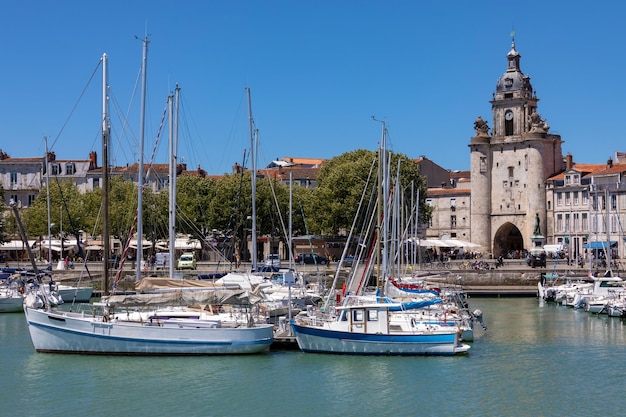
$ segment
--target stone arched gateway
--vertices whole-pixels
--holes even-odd
[[[513,224],[508,222],[500,226],[493,239],[493,253],[495,257],[502,255],[504,256],[512,251],[522,251],[524,248],[524,243],[522,235],[519,229]]]

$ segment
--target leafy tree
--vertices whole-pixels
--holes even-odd
[[[92,223],[89,213],[85,206],[84,201],[85,196],[79,192],[78,187],[70,180],[51,181],[50,186],[43,189],[29,208],[23,212],[22,220],[29,236],[48,236],[48,188],[50,193],[50,216],[51,234],[59,236],[61,233],[65,236],[77,235],[79,230],[88,230]]]
[[[177,209],[177,223],[176,230],[182,233],[189,234],[197,238],[204,238],[208,231],[212,230],[211,225],[211,216],[207,209],[210,205],[216,194],[216,181],[211,178],[205,178],[188,175],[183,175],[177,179],[177,191],[176,201]]]
[[[349,230],[352,225],[365,189],[364,203],[371,201],[372,193],[377,191],[374,186],[378,183],[377,167],[378,153],[362,149],[345,153],[328,161],[322,166],[318,179],[318,185],[313,192],[314,196],[308,201],[307,207],[310,218],[309,226],[312,232],[322,234],[336,234],[343,230]],[[411,183],[414,183],[414,192],[420,189],[420,217],[422,222],[428,219],[430,215],[430,211],[425,204],[426,190],[426,183],[424,177],[420,176],[418,167],[406,155],[390,153],[391,176],[395,178],[395,171],[398,163],[401,159],[399,185],[404,195],[403,201],[411,202]]]
[[[7,208],[4,203],[4,189],[0,184],[0,243],[6,242],[10,241],[9,240],[8,232],[6,224],[6,219],[10,214]]]

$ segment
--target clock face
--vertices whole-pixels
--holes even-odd
[[[513,113],[511,111],[507,111],[505,114],[505,119],[508,120],[512,120],[513,118]]]

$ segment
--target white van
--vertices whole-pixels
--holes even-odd
[[[281,265],[281,260],[278,254],[269,254],[265,259],[265,265],[267,266],[278,267],[278,269]]]

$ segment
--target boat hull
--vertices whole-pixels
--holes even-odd
[[[104,321],[99,317],[60,311],[49,311],[25,308],[25,311],[32,342],[37,352],[120,355],[207,355],[230,354],[249,354],[267,351],[273,340],[273,329],[271,325],[261,324],[254,327],[217,327],[209,323],[176,320],[155,325],[144,323],[116,321]]]
[[[292,321],[291,325],[301,351],[308,352],[343,354],[372,355],[451,355],[468,352],[469,345],[459,344],[457,333],[407,334],[370,334],[346,332],[305,325],[299,325]]]

